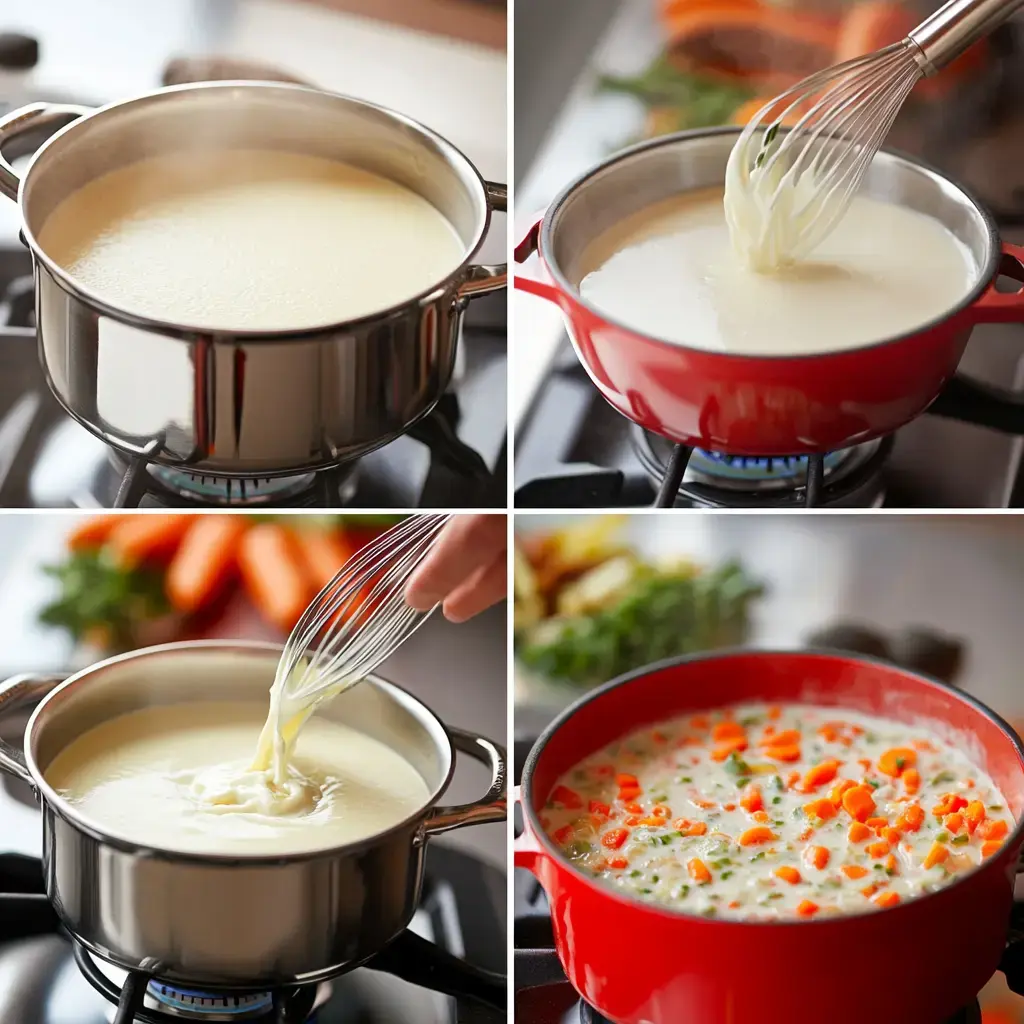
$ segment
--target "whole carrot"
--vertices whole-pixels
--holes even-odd
[[[130,517],[125,514],[115,514],[93,513],[82,518],[70,531],[67,538],[68,547],[73,551],[81,551],[102,547],[116,526]]]
[[[263,523],[252,528],[242,536],[238,550],[238,564],[246,590],[258,610],[283,631],[290,632],[315,593],[315,589],[295,551],[293,536],[287,528],[276,523]]]
[[[132,515],[126,515],[110,532],[107,543],[119,563],[126,567],[133,567],[145,562],[160,560],[173,554],[185,533],[193,523],[194,515],[181,513],[161,514],[136,513]]]
[[[328,584],[351,556],[355,552],[355,548],[341,531],[318,528],[300,528],[294,530],[294,542],[297,553],[303,564],[307,575],[318,591]]]
[[[184,613],[194,613],[210,603],[223,589],[237,565],[238,545],[247,527],[246,517],[239,515],[202,515],[196,517],[184,536],[168,568],[165,583],[167,597],[175,608]]]

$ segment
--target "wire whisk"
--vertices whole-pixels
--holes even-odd
[[[908,95],[922,77],[936,73],[1013,14],[1024,0],[951,0],[898,43],[811,75],[766,104],[744,128],[729,159],[726,175],[726,215],[735,247],[757,269],[771,269],[809,255],[839,223],[859,188],[873,158],[887,136]]]

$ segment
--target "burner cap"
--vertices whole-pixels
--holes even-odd
[[[763,457],[734,456],[695,448],[691,456],[688,467],[696,479],[727,486],[734,483],[744,488],[749,487],[759,489],[792,488],[806,485],[808,461],[807,456]],[[829,453],[824,458],[824,469],[826,479],[852,455],[851,449]]]
[[[308,489],[314,481],[314,474],[258,479],[232,478],[193,474],[177,469],[150,463],[146,469],[159,484],[177,496],[211,504],[236,506],[263,505],[290,498]]]

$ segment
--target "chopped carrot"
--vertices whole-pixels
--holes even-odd
[[[666,819],[670,818],[672,813],[670,808],[666,805],[658,804],[653,807],[651,812],[654,817]]]
[[[805,852],[806,859],[813,867],[819,870],[823,870],[828,865],[830,858],[830,852],[826,847],[818,846],[810,846]]]
[[[895,846],[899,843],[901,836],[900,832],[897,829],[890,827],[881,830],[880,838],[886,842],[891,846]]]
[[[816,818],[821,821],[825,821],[829,820],[836,815],[836,809],[834,804],[829,799],[823,798],[811,802],[803,806],[804,813],[811,817]]]
[[[870,884],[862,889],[861,892],[864,896],[869,898],[875,894],[880,887],[878,884]]]
[[[664,819],[651,815],[643,817],[638,820],[637,824],[650,827],[657,827],[664,824]]]
[[[643,809],[641,805],[633,801],[629,801],[624,804],[624,810],[633,815],[643,814]]]
[[[728,905],[729,909],[738,909],[742,904],[738,901],[731,901]]]
[[[619,788],[640,788],[639,782],[638,778],[634,775],[626,773],[620,773],[616,775],[616,783]]]
[[[774,874],[781,879],[790,884],[798,884],[802,879],[800,872],[795,868],[791,866],[781,866],[775,870]]]
[[[868,870],[862,866],[858,865],[843,865],[841,869],[846,876],[852,880],[856,880],[864,877],[869,874]]]
[[[777,706],[772,706],[767,709],[767,717],[773,721],[778,720],[781,716],[781,708]]]
[[[554,832],[553,837],[558,844],[563,845],[571,839],[574,833],[574,829],[572,825],[565,825]]]
[[[611,812],[611,808],[608,804],[598,800],[590,800],[589,802],[588,809],[591,813],[609,816]]]
[[[985,820],[986,812],[984,804],[980,801],[972,801],[968,805],[964,813],[964,817],[966,822],[968,833],[973,834],[979,825]]]
[[[886,827],[888,824],[888,820],[884,817],[871,817],[866,820],[865,823],[869,828],[877,830]]]
[[[848,839],[854,843],[859,843],[864,841],[871,837],[873,833],[864,823],[854,821],[850,826],[848,833]]]
[[[113,514],[95,513],[87,516],[76,523],[69,532],[66,539],[69,550],[77,552],[102,547],[116,526],[123,521],[131,517],[126,514]]]
[[[717,805],[714,801],[710,801],[702,799],[693,799],[693,803],[700,808],[705,810],[716,809]]]
[[[242,536],[238,551],[238,563],[246,590],[253,602],[269,621],[285,632],[290,632],[314,595],[314,588],[294,553],[290,530],[276,523],[266,522],[251,528]]]
[[[789,773],[786,782],[786,788],[790,790],[795,788],[800,779],[800,774],[797,770]]]
[[[883,753],[879,759],[878,766],[881,772],[893,778],[898,778],[906,768],[912,768],[916,765],[917,755],[913,749],[907,748],[894,748]]]
[[[788,762],[794,762],[799,760],[801,756],[801,751],[799,746],[781,746],[779,747],[771,747],[765,751],[765,756],[777,761]]]
[[[107,547],[111,550],[119,564],[127,568],[132,568],[146,562],[163,560],[173,554],[187,530],[192,526],[195,518],[192,514],[171,513],[167,514],[139,514],[124,517],[114,527],[107,540]]]
[[[835,779],[840,763],[833,759],[822,762],[810,769],[803,778],[803,791],[808,793],[814,791],[821,786],[827,784]]]
[[[1008,833],[1008,826],[1005,820],[986,820],[980,824],[977,830],[978,834],[985,840],[992,840],[1003,839]]]
[[[719,742],[713,749],[710,756],[715,762],[724,762],[732,753],[745,751],[749,745],[745,737],[737,736]]]
[[[937,805],[933,806],[932,813],[940,817],[953,813],[967,806],[967,800],[957,794],[949,793],[944,796]]]
[[[583,806],[582,798],[573,790],[563,785],[557,785],[549,797],[553,802],[558,803],[567,809],[577,809]]]
[[[886,908],[894,906],[900,903],[900,898],[898,894],[892,891],[880,893],[873,901],[878,907]]]
[[[699,884],[706,884],[710,882],[712,877],[710,872],[704,862],[698,858],[694,858],[688,862],[687,867],[690,877]]]
[[[625,842],[629,835],[629,829],[625,828],[615,828],[608,831],[603,834],[600,841],[603,846],[610,849],[619,849]]]
[[[816,732],[827,742],[835,742],[839,737],[839,732],[834,723],[824,723]]]
[[[683,818],[677,818],[672,823],[673,828],[679,831],[684,832],[693,824],[691,820]]]
[[[801,733],[793,728],[782,732],[773,732],[767,736],[760,744],[761,748],[794,746],[799,746],[802,739]]]
[[[898,862],[894,854],[890,854],[885,863],[886,872],[890,875],[895,875],[898,871]]]
[[[763,810],[764,806],[762,792],[760,788],[757,784],[751,783],[746,788],[740,798],[740,806],[749,813],[751,813]]]
[[[864,821],[871,816],[876,808],[871,787],[864,785],[859,785],[847,790],[843,795],[842,803],[845,810],[857,821]]]
[[[868,759],[859,759],[857,763],[862,767],[865,773],[870,772],[872,767],[872,762]]]
[[[623,857],[616,857],[610,859],[607,863],[610,868],[617,870],[625,869],[629,864],[628,858]]]
[[[809,826],[800,833],[799,838],[800,842],[805,842],[813,836],[815,832],[815,828]]]
[[[797,914],[801,916],[808,917],[815,915],[820,909],[818,905],[813,902],[808,900],[805,900],[800,903],[796,909]]]
[[[866,850],[867,854],[874,860],[880,860],[886,857],[889,853],[890,848],[888,843],[884,841],[880,841],[867,845]]]
[[[949,856],[949,848],[937,842],[933,844],[925,858],[923,865],[925,869],[929,869],[946,861]]]
[[[954,834],[958,833],[964,828],[965,824],[963,815],[959,813],[953,813],[946,816],[943,823],[945,828]]]
[[[165,591],[173,607],[187,614],[192,614],[206,606],[222,592],[236,566],[237,548],[242,535],[248,527],[246,517],[239,515],[201,515],[193,518],[169,564],[165,579]]]
[[[771,841],[777,838],[775,834],[768,828],[763,826],[755,826],[743,832],[740,836],[738,842],[743,846],[755,845]]]
[[[911,804],[905,808],[896,822],[896,827],[903,831],[917,831],[923,823],[925,819],[925,814],[922,808],[916,804]]]
[[[832,789],[829,795],[829,799],[837,806],[837,808],[841,806],[842,796],[848,789],[853,788],[856,784],[853,780],[845,779],[837,783]]]
[[[982,857],[987,858],[998,852],[1003,845],[1000,840],[988,840],[982,843],[981,851]]]
[[[734,811],[736,808],[736,804],[731,802],[723,805],[723,809],[728,812]]]
[[[910,795],[916,795],[920,788],[921,781],[920,774],[916,768],[908,768],[903,772],[902,777],[906,792]]]
[[[763,810],[755,811],[751,816],[754,821],[763,824],[767,824],[771,819],[769,814]]]
[[[915,740],[912,744],[915,750],[923,752],[933,752],[935,748],[928,740]]]
[[[706,834],[708,827],[706,823],[702,821],[694,822],[687,819],[680,818],[673,821],[673,827],[684,835],[689,836],[698,836]]]
[[[728,740],[738,738],[746,739],[745,729],[737,722],[728,720],[717,723],[712,730],[712,739],[716,741]]]
[[[628,805],[636,800],[642,794],[642,790],[637,787],[624,787],[619,790],[617,798],[622,802]]]
[[[630,827],[634,827],[639,824],[641,819],[640,816],[634,815],[630,815],[623,819],[625,825]]]
[[[688,725],[694,729],[703,730],[707,730],[710,725],[710,721],[706,715],[698,715],[690,718]]]

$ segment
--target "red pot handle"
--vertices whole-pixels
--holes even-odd
[[[514,859],[514,866],[534,872],[534,868],[538,860],[543,854],[543,850],[530,829],[524,814],[523,817],[523,832],[514,839],[513,847]],[[520,787],[514,787],[512,793],[513,803],[522,807],[520,795]]]
[[[1021,283],[1022,287],[1013,292],[997,292],[993,283],[971,307],[970,312],[975,323],[1024,323],[1024,247],[1002,242],[1002,255],[997,272],[997,276],[1005,276]]]
[[[522,269],[514,269],[514,287],[557,304],[558,300],[558,289],[542,280],[527,276]],[[522,240],[514,249],[514,259],[517,264],[523,264],[535,254],[539,255],[539,237],[542,219],[534,223]]]

